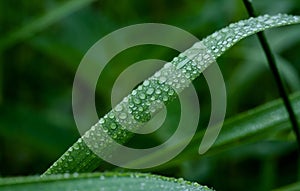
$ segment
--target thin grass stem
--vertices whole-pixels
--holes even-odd
[[[299,126],[295,113],[293,109],[290,101],[288,97],[288,94],[283,81],[279,73],[279,72],[274,55],[270,47],[266,37],[263,31],[257,33],[258,38],[266,56],[270,69],[273,75],[275,81],[277,85],[278,91],[284,103],[286,109],[289,115],[289,118],[292,125],[292,128],[296,137],[298,144],[299,152],[300,150],[300,135]],[[250,17],[256,17],[256,14],[253,6],[251,1],[249,0],[243,0],[245,6]]]

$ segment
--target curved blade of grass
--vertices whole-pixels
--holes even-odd
[[[136,121],[145,122],[149,120],[149,109],[146,102],[150,102],[150,98],[154,97],[155,101],[167,103],[171,100],[176,98],[176,94],[173,89],[169,87],[165,82],[161,83],[160,79],[170,79],[172,84],[177,84],[182,80],[184,81],[176,91],[179,92],[189,85],[186,81],[190,82],[197,78],[201,73],[205,69],[227,50],[240,40],[250,35],[269,28],[287,25],[300,23],[300,17],[279,14],[275,16],[265,15],[231,24],[227,27],[207,37],[200,42],[196,43],[189,49],[182,53],[171,62],[167,63],[161,70],[147,80],[135,90],[97,123],[81,138],[60,157],[43,175],[58,174],[68,172],[78,172],[94,170],[98,166],[101,161],[97,155],[92,152],[89,148],[96,149],[101,152],[105,152],[105,149],[109,147],[110,142],[104,140],[111,139],[122,144],[128,140],[133,135],[128,131],[121,126],[126,125],[136,123]],[[150,90],[159,90],[161,94],[152,96],[153,91],[151,91],[151,96],[146,96]],[[128,105],[132,105],[136,108],[142,107],[143,111],[135,110],[129,111]],[[125,115],[130,117],[125,120],[120,118],[120,114],[126,112]],[[186,72],[178,78],[179,69]],[[157,108],[151,108],[157,111],[162,107],[158,104]],[[140,99],[140,94],[143,94],[144,100]],[[101,139],[105,141],[99,143]],[[167,87],[167,91],[163,90]],[[120,121],[122,121],[122,125],[120,125]],[[114,128],[110,128],[113,124]],[[249,127],[252,127],[250,122]]]
[[[32,36],[36,33],[39,32],[47,27],[52,24],[60,20],[70,14],[74,12],[96,0],[71,0],[73,1],[68,1],[60,6],[52,10],[41,17],[22,27],[14,32],[11,33],[7,36],[0,39],[0,50],[1,50],[16,43],[21,40],[25,39]]]
[[[0,190],[5,191],[23,191],[27,190],[33,191],[37,190],[38,191],[42,190],[53,191],[61,190],[70,191],[78,190],[91,191],[114,191],[125,190],[136,191],[143,190],[147,191],[153,190],[170,191],[168,190],[179,191],[185,190],[194,191],[212,191],[208,187],[199,185],[198,183],[194,183],[186,181],[182,179],[169,178],[161,176],[148,174],[134,173],[115,173],[112,172],[108,173],[80,174],[75,174],[53,175],[45,177],[40,177],[36,176],[30,177],[8,178],[0,179]]]

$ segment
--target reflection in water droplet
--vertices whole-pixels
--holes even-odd
[[[102,117],[99,121],[100,124],[104,124],[105,122],[105,121]]]
[[[154,93],[154,89],[153,88],[149,88],[146,92],[146,94],[151,95]]]
[[[145,80],[143,83],[144,86],[149,86],[150,83],[149,80]]]
[[[124,113],[120,113],[119,118],[123,120],[127,118],[127,114],[123,112]]]
[[[156,89],[155,93],[159,95],[160,93],[161,95],[161,90],[160,89]]]
[[[108,115],[108,116],[110,119],[114,119],[114,113],[112,112],[111,111]]]
[[[117,125],[115,123],[111,123],[110,128],[112,129],[116,129]]]
[[[140,104],[141,102],[138,98],[134,98],[133,101],[135,104]]]
[[[167,78],[165,76],[161,76],[159,79],[159,83],[162,84],[165,82],[166,82]]]
[[[147,96],[143,93],[140,93],[139,96],[140,99],[145,99],[146,97]]]
[[[121,105],[117,105],[115,108],[115,111],[119,112],[123,110],[121,109],[123,109]]]

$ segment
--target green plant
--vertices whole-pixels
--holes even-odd
[[[197,191],[207,191],[212,190],[195,183],[188,182],[181,179],[176,179],[153,175],[148,174],[132,173],[95,173],[91,174],[76,174],[54,175],[41,178],[39,177],[29,177],[13,178],[7,179],[0,183],[1,190],[5,191],[14,190],[12,191],[27,190],[50,190],[48,191],[64,190],[68,191],[75,190],[87,190],[85,191],[107,190],[116,191],[121,189],[124,190],[138,191],[139,190],[176,190],[180,191],[184,190]]]
[[[185,69],[187,78],[193,80],[212,63],[214,59],[218,57],[237,42],[243,38],[259,31],[272,27],[298,23],[300,22],[300,17],[284,15],[279,15],[271,17],[267,15],[254,19],[253,18],[233,24],[228,27],[223,29],[219,32],[217,32],[203,40],[204,48],[197,43],[190,49],[183,53],[171,63],[166,64],[162,70],[156,73],[153,77],[146,81],[129,95],[126,100],[120,103],[113,111],[109,113],[103,118],[84,135],[87,143],[94,147],[99,146],[98,140],[106,137],[102,134],[109,132],[108,134],[120,142],[125,142],[130,136],[121,127],[117,120],[119,115],[128,115],[125,110],[128,104],[128,102],[137,107],[141,105],[144,109],[142,111],[133,111],[135,119],[144,122],[149,120],[149,114],[145,113],[149,109],[143,103],[150,102],[150,99],[155,92],[156,91],[164,92],[165,87],[164,84],[169,76],[175,73],[174,79],[181,81],[177,76],[175,68],[170,68],[172,63],[177,69]],[[65,154],[46,171],[44,175],[56,174],[74,172],[92,171],[98,166],[99,162],[97,155],[93,154],[83,141],[82,141],[81,137]],[[175,91],[170,88],[163,95],[157,93],[155,100],[159,100],[162,102],[167,102],[175,98]],[[198,50],[197,55],[192,58],[196,59],[192,61],[189,57],[189,51]],[[181,91],[186,86],[184,81],[183,86],[178,88],[177,91]],[[129,120],[125,117],[121,117],[118,119]],[[198,57],[202,63],[197,63]],[[112,124],[114,124],[114,128],[110,128]],[[144,94],[143,98],[140,97]]]
[[[272,133],[276,130],[281,131],[287,131],[289,128],[288,118],[280,101],[274,102],[260,108],[241,115],[233,119],[229,119],[225,124],[225,132],[221,134],[219,138],[212,149],[208,154],[217,150],[230,147],[238,142],[241,143],[246,143],[254,139],[259,139],[258,132],[261,136]],[[44,178],[22,178],[18,180],[8,179],[2,179],[0,185],[6,188],[16,184],[22,186],[23,184],[28,186],[30,190],[31,183],[38,184],[37,181],[43,183],[61,180],[63,176],[59,175],[55,176],[49,175],[59,173],[88,172],[94,170],[101,162],[97,156],[93,154],[80,138],[51,168],[46,171]],[[214,58],[218,57],[226,50],[239,40],[244,37],[260,30],[272,27],[295,23],[299,23],[299,18],[285,15],[272,17],[264,16],[258,17],[261,19],[250,19],[250,21],[242,21],[236,26],[241,25],[235,32],[231,27],[222,29],[220,33],[215,33],[202,41],[206,48],[210,50]],[[186,151],[177,159],[159,168],[165,168],[169,165],[175,165],[180,163],[180,159],[196,153],[195,149],[191,149]],[[89,181],[93,181],[93,177],[99,177],[101,174],[92,174],[88,175],[79,175],[78,181],[83,180],[83,184]],[[218,35],[222,35],[219,40],[231,39],[227,46],[213,48],[214,44],[218,44]],[[292,101],[296,114],[299,115],[299,96],[295,95]],[[112,130],[108,128],[114,120],[109,123],[104,123],[113,138],[117,132],[122,132],[119,126]],[[88,141],[91,140],[91,145],[95,144],[92,139],[94,132],[98,130],[96,126],[84,136],[86,136]],[[131,135],[127,134],[123,137],[117,137],[118,141],[123,142],[127,141]],[[197,134],[193,145],[201,140],[203,130]],[[190,79],[193,80],[197,76],[206,68],[205,67],[198,70],[197,74],[191,75]],[[174,61],[175,66],[182,68],[188,67],[190,63],[183,65]],[[65,174],[66,180],[72,179],[77,179],[76,175]],[[171,95],[166,94],[168,102],[176,97],[175,93]],[[133,100],[138,93],[143,93],[139,90],[136,94],[132,95],[128,98]],[[251,25],[250,31],[243,29],[245,25]],[[144,162],[153,158],[147,158],[140,161],[132,161],[135,162]],[[154,88],[159,84],[150,80]],[[143,115],[141,120],[148,120],[147,115]],[[165,101],[163,96],[157,96],[161,101]],[[257,28],[258,24],[262,24],[262,26]],[[238,36],[239,32],[242,32],[241,36]],[[76,185],[75,181],[70,184]],[[123,175],[115,174],[118,177]],[[138,117],[142,113],[137,113]],[[144,91],[150,90],[146,88]],[[139,175],[143,177],[147,175]],[[120,182],[119,178],[115,178]],[[275,17],[275,22],[272,21]],[[16,187],[11,188],[16,190]],[[210,61],[206,63],[209,65]],[[275,120],[270,120],[270,118]]]
[[[218,57],[237,42],[242,39],[250,35],[268,28],[285,25],[299,23],[300,18],[296,16],[281,15],[273,16],[264,15],[257,18],[252,18],[231,25],[209,36],[202,41],[196,44],[173,60],[171,63],[167,63],[163,68],[147,80],[135,90],[126,98],[96,124],[81,138],[57,161],[45,172],[45,175],[56,174],[68,172],[84,172],[94,170],[99,164],[99,160],[98,156],[90,151],[89,147],[94,148],[107,148],[109,145],[107,134],[116,141],[123,143],[127,141],[131,136],[128,131],[122,128],[122,124],[128,125],[132,124],[134,129],[140,127],[136,124],[128,117],[129,113],[128,108],[136,108],[143,107],[141,111],[132,109],[133,116],[137,121],[146,122],[150,119],[150,113],[147,103],[156,102],[158,101],[168,103],[176,97],[175,91],[171,88],[176,86],[176,81],[186,80],[177,87],[176,92],[181,92],[188,84],[188,80],[192,81]],[[186,76],[179,76],[175,69],[180,69],[184,71]],[[192,56],[192,61],[190,54],[194,54],[197,50],[197,55]],[[162,107],[158,104],[155,112]],[[106,140],[99,145],[98,140]],[[168,78],[175,81],[171,81],[167,82]],[[154,92],[159,90],[159,93]]]

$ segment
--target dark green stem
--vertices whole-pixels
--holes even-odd
[[[300,149],[300,136],[299,127],[295,113],[291,105],[286,89],[285,89],[283,81],[279,73],[278,67],[277,67],[275,58],[268,43],[265,35],[264,32],[260,32],[258,33],[257,34],[258,38],[267,58],[268,62],[278,88],[279,93],[281,97],[288,112],[291,124],[297,140],[299,151]],[[250,0],[243,0],[245,6],[250,17],[255,17],[256,15],[255,11]]]
[[[3,55],[4,55],[2,51],[0,49],[0,105],[2,104],[3,100],[3,84],[4,78],[3,73],[4,75],[3,70],[3,63],[4,65],[3,59]]]

